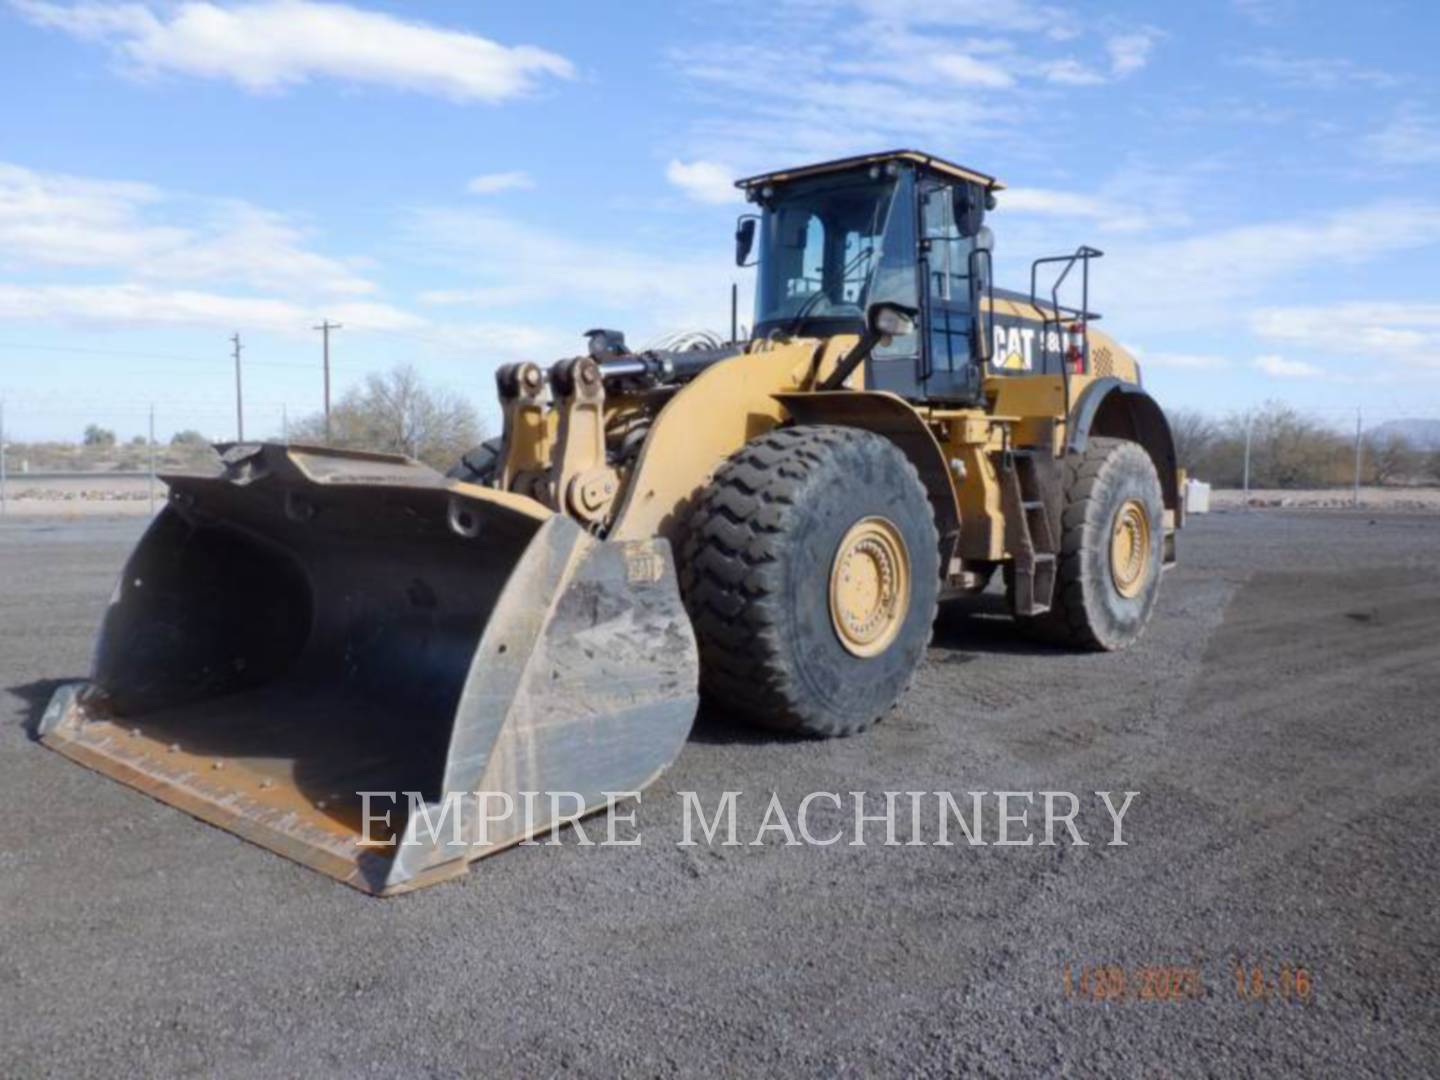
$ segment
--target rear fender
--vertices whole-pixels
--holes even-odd
[[[1068,452],[1083,453],[1090,436],[1121,438],[1136,442],[1145,449],[1154,464],[1161,483],[1165,508],[1171,510],[1176,528],[1183,524],[1183,501],[1181,497],[1178,465],[1172,432],[1163,411],[1155,400],[1138,385],[1107,376],[1092,383],[1082,393],[1071,415],[1067,445]]]

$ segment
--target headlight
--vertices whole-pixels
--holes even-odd
[[[870,308],[869,319],[872,332],[885,339],[907,335],[913,332],[915,327],[914,318],[916,311],[893,303],[877,303]]]

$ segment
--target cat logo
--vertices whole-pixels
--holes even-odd
[[[994,329],[995,346],[994,350],[997,366],[1005,370],[1016,371],[1028,371],[1032,369],[1034,341],[1036,333],[1035,328],[996,325]]]

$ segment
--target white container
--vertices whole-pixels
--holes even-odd
[[[1187,514],[1197,514],[1208,513],[1210,509],[1210,494],[1211,488],[1208,483],[1188,478],[1185,488],[1184,499]]]

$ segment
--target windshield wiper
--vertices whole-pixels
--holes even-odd
[[[812,308],[826,295],[823,285],[806,298],[784,330],[785,336],[795,336],[808,318]],[[841,270],[841,286],[863,259],[867,259],[874,253],[873,245],[858,252]]]

